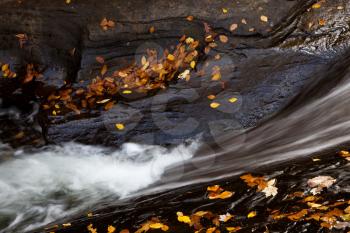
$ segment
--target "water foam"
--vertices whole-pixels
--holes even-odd
[[[125,144],[119,151],[111,151],[105,148],[70,143],[63,146],[50,147],[42,151],[29,155],[18,150],[16,154],[17,158],[0,164],[0,226],[1,232],[24,232],[69,215],[96,207],[97,204],[108,200],[122,198],[159,180],[167,166],[181,162],[191,158],[196,148],[196,142],[189,146],[182,145],[170,150],[157,146],[148,146],[132,144]]]

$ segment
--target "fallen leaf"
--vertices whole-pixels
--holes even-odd
[[[114,226],[110,225],[109,225],[107,229],[107,233],[113,233],[117,230],[116,229]]]
[[[233,233],[238,231],[242,229],[242,228],[238,226],[239,227],[226,227],[226,229],[229,233]]]
[[[103,77],[106,73],[108,69],[107,65],[103,65],[102,69],[101,70],[101,74]]]
[[[151,26],[149,30],[149,31],[152,35],[155,31],[155,27],[153,26]]]
[[[328,188],[333,185],[336,181],[337,180],[332,177],[328,176],[318,176],[308,180],[307,183],[310,188],[314,188],[311,191],[314,195],[321,192],[323,188]]]
[[[116,123],[118,124],[115,124],[116,129],[121,131],[125,129],[125,128],[124,124],[120,123]]]
[[[312,7],[313,9],[317,9],[321,8],[321,4],[320,3],[316,3],[312,5]]]
[[[278,188],[276,186],[275,188],[276,180],[277,179],[272,179],[267,182],[267,187],[266,187],[261,191],[266,194],[264,195],[267,197],[273,196],[276,196],[278,192]]]
[[[260,18],[261,21],[264,22],[268,22],[268,17],[264,15],[261,15]]]
[[[195,69],[196,63],[195,61],[191,61],[190,66],[192,69]]]
[[[238,28],[238,24],[234,23],[235,24],[231,24],[230,29],[230,31],[234,31]]]
[[[226,199],[232,197],[234,193],[229,191],[223,191],[223,192],[218,194],[214,193],[209,194],[208,197],[210,199]]]
[[[289,219],[293,221],[298,221],[302,218],[306,216],[308,214],[308,210],[306,209],[304,209],[298,212],[288,216],[288,220]]]
[[[228,37],[225,35],[220,35],[219,38],[222,43],[227,43],[228,41]]]
[[[190,15],[190,17],[189,15],[186,19],[189,21],[193,21],[194,17]]]
[[[183,213],[181,212],[177,212],[177,214],[178,218],[177,218],[179,222],[181,222],[191,225],[192,223],[190,217],[188,216],[183,215]]]
[[[214,95],[209,95],[206,97],[210,100],[213,100],[217,97]]]
[[[233,103],[237,102],[238,99],[235,97],[233,97],[229,99],[229,102]]]
[[[93,224],[91,224],[87,226],[87,230],[91,233],[97,233],[97,229],[95,228],[93,228]]]
[[[252,218],[256,216],[257,214],[257,212],[255,211],[251,211],[247,216],[248,218]]]
[[[234,217],[229,213],[224,214],[226,215],[219,215],[219,221],[223,222],[227,222],[228,221],[232,218]]]
[[[210,107],[214,109],[218,108],[220,105],[220,103],[214,102],[210,104]]]
[[[168,54],[167,59],[170,61],[174,61],[175,59],[174,55],[170,54]]]

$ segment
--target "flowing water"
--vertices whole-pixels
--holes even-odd
[[[63,217],[93,208],[98,203],[116,200],[147,186],[160,179],[161,175],[166,167],[177,162],[189,159],[193,154],[197,144],[188,147],[180,146],[171,150],[156,146],[144,146],[133,144],[125,144],[121,150],[113,151],[101,148],[70,143],[61,147],[49,147],[41,151],[28,154],[22,151],[15,151],[15,158],[0,164],[0,226],[1,232],[24,232],[49,223]]]
[[[121,150],[113,151],[109,149],[80,145],[71,143],[63,146],[48,147],[36,152],[12,151],[14,158],[0,164],[0,226],[1,232],[25,232],[59,219],[110,203],[115,200],[132,195],[139,195],[187,185],[216,180],[232,176],[252,168],[298,157],[319,153],[350,141],[350,86],[349,57],[341,62],[328,67],[321,73],[315,74],[320,79],[315,79],[303,93],[280,114],[267,121],[260,126],[234,137],[226,136],[217,141],[218,149],[204,144],[198,149],[199,144],[195,142],[186,146],[182,145],[171,150],[156,146],[144,146],[126,143]]]

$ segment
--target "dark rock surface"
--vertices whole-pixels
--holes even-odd
[[[42,111],[35,118],[39,120],[46,143],[60,143],[73,140],[81,143],[117,146],[124,142],[133,142],[167,145],[177,144],[200,134],[209,142],[227,130],[240,130],[256,126],[260,122],[283,109],[306,86],[316,80],[320,70],[327,70],[345,51],[349,46],[349,4],[346,0],[326,1],[320,9],[312,9],[313,0],[296,1],[278,0],[267,0],[231,2],[206,0],[200,2],[183,0],[169,1],[154,0],[145,2],[140,0],[122,1],[101,0],[73,1],[69,5],[63,0],[48,1],[34,0],[18,1],[0,1],[0,62],[9,64],[20,74],[18,78],[11,80],[0,78],[0,97],[6,99],[14,98],[14,93],[19,92],[27,94],[24,102],[40,102],[52,91],[70,83],[75,87],[87,85],[98,74],[100,67],[94,57],[103,55],[110,71],[115,70],[140,59],[146,49],[155,48],[160,51],[173,47],[182,35],[190,36],[203,42],[205,30],[203,23],[207,23],[215,33],[227,35],[229,39],[229,43],[222,43],[216,38],[218,46],[207,55],[200,55],[197,69],[211,70],[214,65],[220,65],[222,72],[222,82],[213,82],[208,74],[202,77],[192,76],[189,82],[181,80],[170,84],[166,89],[140,99],[123,99],[109,111],[95,112],[79,115],[69,114],[53,117]],[[28,85],[21,84],[24,65],[29,63],[38,64],[43,71],[43,77]],[[100,22],[105,17],[116,22],[116,26],[106,31],[101,29]],[[216,101],[222,104],[217,110],[209,107],[211,101],[206,98],[211,94],[217,95]],[[28,40],[21,49],[15,34],[24,33],[28,35]],[[126,127],[125,131],[116,131],[113,124],[123,122]],[[228,29],[232,23],[238,24],[238,28],[232,32]],[[234,104],[227,102],[230,97],[237,97],[238,101]],[[260,21],[261,14],[268,16],[268,23]],[[188,15],[195,16],[193,21],[185,20]],[[154,34],[148,32],[153,25],[156,29]],[[220,60],[214,59],[217,54],[221,56]],[[227,14],[223,13],[223,8],[228,9]],[[320,20],[326,24],[320,26]],[[246,24],[242,23],[242,19],[246,20]],[[18,101],[14,101],[16,107]]]

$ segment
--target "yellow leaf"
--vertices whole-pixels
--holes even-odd
[[[217,227],[211,227],[213,228],[208,228],[206,231],[206,233],[211,233],[215,232],[216,228]]]
[[[213,186],[209,186],[207,187],[207,191],[216,192],[220,189],[220,186],[219,185],[215,185]]]
[[[184,214],[181,212],[177,212],[178,220],[179,222],[188,223],[186,224],[191,224],[191,220],[189,216],[182,215]]]
[[[70,227],[71,225],[71,223],[65,223],[61,225],[63,225],[63,227]]]
[[[250,212],[247,216],[248,218],[252,218],[256,216],[257,214],[257,212],[255,211]]]
[[[350,155],[349,151],[348,151],[343,150],[338,153],[343,157],[350,157]]]
[[[241,227],[226,227],[226,229],[229,233],[233,233],[238,231],[241,230]]]
[[[232,197],[234,193],[229,191],[225,191],[219,194],[213,193],[209,194],[208,198],[212,200],[217,199],[226,199]]]
[[[115,124],[116,129],[120,130],[121,131],[125,129],[125,128],[124,124],[120,123],[116,123],[118,124]]]
[[[9,64],[5,64],[1,66],[3,67],[1,68],[3,72],[7,71],[9,68]]]
[[[126,94],[131,94],[133,92],[130,90],[125,90],[121,93]]]
[[[218,108],[220,105],[219,103],[215,102],[214,102],[210,104],[210,107],[214,109]]]
[[[97,233],[97,229],[92,227],[94,226],[91,224],[87,226],[87,230],[91,233]]]
[[[226,8],[222,8],[222,12],[225,14],[228,13],[228,9]]]
[[[116,229],[114,226],[110,225],[109,225],[107,229],[107,232],[109,233],[113,233],[117,230]]]
[[[153,229],[160,229],[164,226],[163,225],[162,223],[152,223],[154,224],[150,224],[149,227]]]
[[[102,69],[101,70],[101,74],[102,76],[105,75],[108,69],[107,65],[103,65]]]
[[[217,81],[221,79],[221,74],[222,73],[218,72],[216,73],[212,76],[212,80],[215,81]]]
[[[238,100],[237,98],[233,97],[229,99],[229,102],[234,103]]]
[[[174,61],[175,59],[174,55],[170,54],[168,54],[167,59],[170,61]]]
[[[169,229],[169,227],[168,226],[163,224],[162,228],[160,229],[163,231],[168,231]]]
[[[321,4],[317,3],[316,3],[312,5],[312,8],[315,9],[319,9],[321,6]]]
[[[196,62],[195,61],[191,61],[190,65],[192,69],[194,69],[196,65]]]
[[[208,213],[207,211],[198,211],[193,215],[199,216],[197,217],[202,217]]]
[[[190,37],[188,37],[189,38],[186,38],[185,42],[187,43],[185,44],[190,44],[194,42],[194,39]]]

